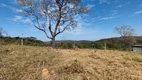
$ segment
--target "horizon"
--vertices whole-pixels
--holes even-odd
[[[98,41],[108,39],[121,38],[119,37],[110,37],[108,38],[103,38],[96,40],[55,40],[58,41]],[[15,37],[24,38],[29,38],[34,36],[23,37],[17,36],[13,37],[9,36],[2,36],[5,37],[17,38]],[[51,40],[47,41],[45,41],[38,39],[35,37],[37,41],[38,40],[45,42],[51,42]],[[132,36],[135,37],[142,37],[142,36]]]
[[[140,0],[131,1],[129,0],[87,0],[83,0],[82,4],[87,6],[91,11],[91,12],[87,14],[83,17],[79,17],[77,18],[78,22],[78,26],[76,30],[75,28],[75,31],[69,32],[65,31],[65,32],[57,36],[56,38],[57,42],[59,40],[77,40],[75,41],[83,40],[94,41],[107,38],[119,37],[119,35],[114,33],[113,29],[114,29],[115,26],[128,25],[133,27],[134,28],[137,35],[135,36],[142,36],[142,21],[141,23],[142,15],[142,1]],[[1,11],[0,20],[0,27],[1,27],[8,32],[8,35],[12,37],[18,37],[16,36],[22,37],[31,37],[29,36],[35,37],[39,40],[46,41],[50,41],[50,39],[47,39],[44,33],[43,33],[35,28],[34,28],[32,24],[29,24],[32,22],[27,18],[18,13],[21,12],[22,12],[22,10],[18,4],[17,5],[16,0],[0,0],[0,7]]]

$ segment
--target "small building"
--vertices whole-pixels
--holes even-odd
[[[142,45],[134,45],[133,47],[133,51],[136,52],[142,52]]]

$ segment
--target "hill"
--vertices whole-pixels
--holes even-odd
[[[0,45],[0,55],[1,53],[0,60],[0,79],[3,80],[42,80],[41,77],[44,78],[49,78],[46,80],[142,80],[142,54],[140,53],[135,54],[132,52],[128,52],[112,50],[107,50],[87,49],[79,49],[75,50],[67,49],[53,49],[49,47],[38,47],[28,46],[8,45]]]
[[[105,42],[103,41],[112,42],[110,41],[115,42],[113,41],[119,42],[121,40],[120,37],[114,37],[110,38],[102,39],[95,42]],[[133,36],[136,40],[136,44],[142,44],[142,36]]]
[[[116,50],[123,50],[124,47],[126,47],[125,51],[126,50],[132,50],[132,46],[133,44],[125,45],[121,43],[121,41],[120,37],[117,37],[113,38],[103,39],[96,41],[80,40],[81,41],[69,40],[57,40],[56,43],[56,47],[59,48],[67,49],[78,48],[85,49],[83,48],[98,49],[104,49],[105,47],[105,41],[106,43],[106,47],[107,49]],[[37,46],[49,46],[51,42],[49,41],[50,42],[45,42],[35,39],[37,38],[31,37],[25,37],[24,39],[23,37],[24,41],[24,45]],[[1,37],[0,40],[0,44],[21,44],[21,40],[22,38],[18,37]],[[142,36],[134,36],[135,40],[136,38],[136,42],[135,44],[140,44],[138,45],[142,44]]]
[[[121,50],[125,47],[127,47],[128,50],[132,50],[132,45],[139,44],[137,45],[142,45],[142,36],[133,36],[135,40],[135,43],[130,43],[132,44],[125,45],[121,43],[121,38],[119,37],[112,38],[102,39],[95,42],[99,43],[103,43],[103,45],[106,41],[106,45],[108,49],[117,49]]]
[[[126,45],[121,43],[121,41],[122,41],[120,37],[113,37],[115,38],[110,38],[98,40],[96,41],[82,40],[78,41],[72,40],[64,40],[56,41],[57,47],[62,48],[74,48],[75,47],[84,49],[82,48],[91,48],[100,49],[104,49],[105,45],[105,41],[106,43],[106,47],[107,49],[116,50],[123,50],[124,47],[126,47],[125,51],[126,50],[132,50],[132,45],[134,45],[133,43],[131,44]],[[142,44],[142,36],[134,36],[135,40],[136,38],[136,43],[135,44],[140,44],[138,45]],[[50,43],[49,41],[48,43]]]

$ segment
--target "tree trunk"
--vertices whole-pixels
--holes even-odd
[[[53,37],[52,42],[51,44],[54,49],[56,46],[55,37]]]

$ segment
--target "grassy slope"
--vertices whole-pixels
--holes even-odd
[[[142,54],[132,54],[132,52],[110,51],[112,50],[106,51],[102,50],[84,49],[83,50],[79,49],[76,50],[54,49],[46,47],[34,47],[28,46],[8,45],[4,46],[0,45],[0,80],[41,80],[41,76],[40,74],[43,68],[48,68],[50,73],[50,80],[142,80]]]

